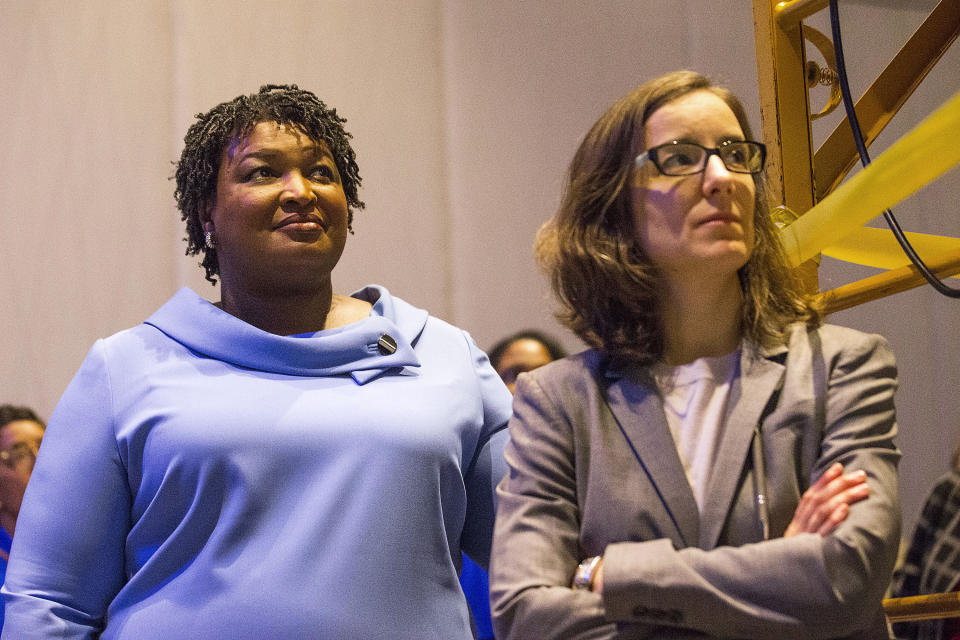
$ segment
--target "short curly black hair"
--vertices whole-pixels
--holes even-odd
[[[215,285],[219,269],[216,250],[205,247],[202,217],[206,208],[215,198],[218,174],[223,151],[233,138],[247,136],[260,122],[275,122],[296,127],[316,142],[324,141],[334,157],[348,205],[348,228],[352,233],[353,210],[364,208],[364,203],[357,197],[361,181],[354,151],[349,141],[353,137],[343,126],[346,121],[310,91],[300,89],[295,85],[263,85],[258,93],[238,96],[196,116],[197,120],[189,129],[184,139],[185,145],[176,167],[174,196],[186,226],[187,255],[204,254],[201,263],[206,272],[206,279]]]

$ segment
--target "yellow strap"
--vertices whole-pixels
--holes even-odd
[[[857,264],[885,269],[894,269],[909,263],[908,259],[890,229],[863,227],[843,238],[837,243],[823,249],[823,254],[833,258]],[[921,257],[940,255],[950,251],[960,250],[960,238],[956,238],[918,233],[906,232],[906,236],[914,248]],[[954,278],[960,278],[958,273]]]
[[[813,257],[825,247],[836,244],[856,229],[921,188],[960,162],[960,145],[956,142],[960,134],[960,91],[916,127],[874,159],[870,165],[851,178],[794,222],[781,230],[781,237],[791,264],[795,266]]]

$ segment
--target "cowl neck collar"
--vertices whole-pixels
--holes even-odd
[[[389,369],[421,366],[413,348],[427,321],[428,313],[390,295],[384,287],[369,285],[351,296],[369,302],[373,307],[369,316],[363,320],[340,327],[298,337],[280,336],[263,331],[221,310],[188,288],[182,288],[145,322],[198,354],[249,369],[279,374],[314,377],[350,374],[358,384],[364,384]],[[386,334],[396,343],[396,350],[390,353],[378,344]]]

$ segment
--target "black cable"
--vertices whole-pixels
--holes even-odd
[[[856,113],[851,93],[848,84],[841,38],[840,24],[837,0],[829,0],[830,17],[838,77],[844,105],[862,165],[866,167],[870,164],[870,160]],[[890,209],[886,209],[883,214],[884,218],[906,255],[932,287],[941,294],[953,298],[960,298],[960,288],[956,289],[945,285],[930,270],[913,248]]]

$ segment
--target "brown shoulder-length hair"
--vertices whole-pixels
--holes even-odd
[[[664,342],[659,300],[661,283],[659,273],[641,247],[631,199],[631,180],[636,156],[643,151],[645,123],[656,109],[695,90],[708,90],[722,99],[733,111],[747,140],[753,138],[742,104],[729,90],[715,85],[708,78],[691,71],[675,71],[653,79],[620,99],[605,112],[583,139],[569,167],[561,206],[553,219],[541,227],[536,242],[537,259],[547,273],[561,306],[557,318],[588,344],[607,353],[614,360],[647,365],[662,357]],[[782,341],[785,328],[796,321],[817,327],[822,316],[788,267],[769,208],[762,174],[754,177],[756,186],[754,217],[755,241],[750,260],[739,272],[745,298],[741,318],[741,333],[758,345],[768,346]]]

